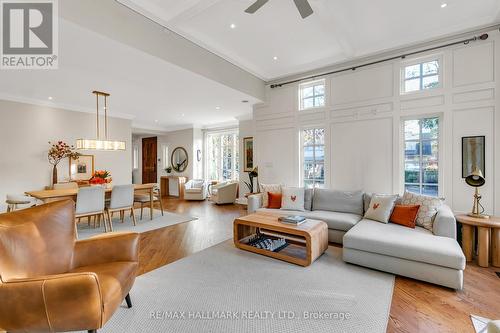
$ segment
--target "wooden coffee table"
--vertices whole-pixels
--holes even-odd
[[[325,222],[317,220],[308,219],[303,223],[297,226],[286,224],[277,220],[280,215],[268,213],[256,213],[235,219],[234,224],[234,243],[237,248],[248,251],[285,261],[302,266],[308,266],[324,253],[328,247],[328,228]],[[249,238],[258,232],[269,236],[272,238],[286,238],[289,245],[277,252],[270,251],[257,248],[246,243]]]

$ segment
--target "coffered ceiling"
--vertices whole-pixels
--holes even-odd
[[[315,13],[305,19],[301,18],[292,0],[271,0],[254,14],[248,14],[243,11],[256,0],[117,0],[121,3],[145,15],[179,34],[265,80],[270,80],[326,66],[391,49],[489,25],[500,21],[500,0],[313,0],[309,1]]]

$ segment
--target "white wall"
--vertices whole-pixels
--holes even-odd
[[[466,185],[461,177],[461,137],[472,135],[486,135],[486,174],[487,184],[481,189],[487,213],[500,213],[500,95],[498,91],[500,70],[500,35],[498,31],[492,31],[488,40],[450,47],[427,54],[401,59],[327,76],[327,106],[317,110],[298,111],[298,85],[292,84],[273,89],[267,87],[267,102],[254,107],[254,115],[256,159],[260,174],[260,181],[299,185],[300,160],[299,129],[312,126],[324,127],[326,131],[326,181],[328,187],[342,189],[362,189],[366,191],[402,193],[404,189],[402,166],[403,156],[401,119],[431,115],[441,116],[440,145],[440,193],[456,212],[467,211],[471,208],[473,189]],[[441,60],[441,77],[443,86],[434,90],[405,95],[400,94],[400,70],[404,63],[426,56],[438,56]]]
[[[249,182],[248,172],[244,172],[244,152],[243,139],[246,137],[254,137],[255,135],[254,122],[251,120],[240,120],[239,123],[239,163],[240,167],[239,174],[239,178],[240,182],[239,187],[239,197],[243,197],[244,194],[250,192],[244,182]]]
[[[77,138],[92,138],[96,137],[95,128],[95,115],[87,113],[76,112],[42,106],[0,100],[0,207],[4,202],[6,193],[22,193],[26,191],[42,189],[51,184],[52,167],[47,160],[48,142],[61,140],[74,145]],[[132,174],[131,161],[131,121],[117,118],[109,118],[109,128],[110,138],[126,141],[126,151],[113,151],[109,152],[97,151],[79,151],[83,154],[90,154],[95,155],[95,169],[105,169],[111,172],[114,184],[121,184],[130,183]],[[68,180],[69,174],[68,159],[59,162],[58,171],[59,182]]]
[[[159,182],[161,176],[165,176],[169,174],[164,170],[163,153],[163,147],[168,146],[168,161],[167,165],[170,165],[170,158],[173,151],[176,147],[182,147],[187,150],[188,158],[188,166],[184,172],[179,173],[172,170],[171,175],[185,176],[192,180],[194,176],[202,175],[198,171],[202,168],[196,160],[196,152],[195,147],[202,146],[202,142],[200,145],[200,133],[194,134],[199,130],[189,129],[174,131],[159,135],[134,135],[133,145],[139,147],[139,168],[134,170],[134,183],[142,183],[142,139],[149,137],[157,137],[157,158],[158,164],[157,173]]]

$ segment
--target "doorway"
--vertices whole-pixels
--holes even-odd
[[[142,184],[151,183],[157,183],[157,137],[152,137],[148,138],[142,138]]]

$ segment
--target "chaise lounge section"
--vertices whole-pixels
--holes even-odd
[[[456,239],[456,221],[450,208],[444,204],[439,209],[434,218],[432,231],[417,226],[413,229],[398,224],[377,222],[363,217],[369,205],[371,196],[360,191],[351,192],[320,189],[305,189],[305,211],[296,211],[266,208],[262,207],[262,194],[253,195],[249,196],[248,207],[249,213],[258,212],[272,212],[287,215],[291,214],[295,215],[299,214],[312,219],[324,220],[328,226],[329,242],[343,244],[343,259],[347,262],[420,280],[456,289],[463,289],[463,272],[466,264],[465,257]]]

